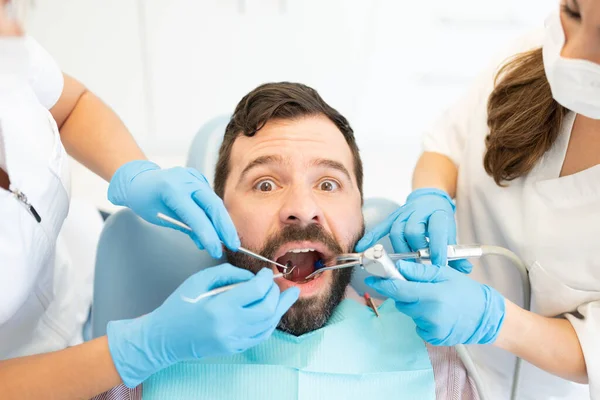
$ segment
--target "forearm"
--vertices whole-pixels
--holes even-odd
[[[64,75],[64,89],[60,99],[51,111],[59,127],[61,138],[67,152],[89,169],[106,180],[110,180],[116,170],[125,163],[134,160],[144,160],[145,156],[125,126],[116,114],[96,96],[85,88],[82,84],[67,75]]]
[[[61,138],[68,153],[96,174],[109,181],[114,173],[120,166],[129,161],[146,159],[144,155],[125,126],[115,113],[96,96],[87,90],[79,99],[75,107],[60,129]]]
[[[510,352],[526,360],[532,364],[548,372],[566,379],[580,383],[587,383],[588,379],[584,356],[576,333],[569,321],[563,319],[543,317],[525,310],[506,300],[506,314],[502,328],[494,345]]]
[[[109,352],[107,337],[102,337],[83,344],[55,352],[13,359],[0,362],[0,391],[3,399],[87,399],[104,392],[121,383],[120,377],[116,370]]]
[[[443,190],[448,193],[451,197],[455,197],[457,181],[458,170],[454,163],[447,157],[439,153],[425,152],[421,156],[417,163],[413,176],[413,189],[426,188],[435,188]]]

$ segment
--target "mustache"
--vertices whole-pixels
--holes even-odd
[[[350,247],[345,249],[338,243],[333,234],[329,233],[319,224],[313,224],[306,226],[288,225],[276,233],[270,235],[265,241],[262,249],[255,246],[245,245],[242,237],[242,244],[249,249],[262,255],[272,260],[275,254],[280,247],[288,242],[297,241],[310,241],[322,243],[332,255],[338,255],[347,252],[352,252],[356,243],[364,235],[365,229],[364,221],[359,231],[346,246]],[[234,252],[225,247],[225,251],[228,262],[240,268],[246,269],[256,274],[265,264],[248,255],[238,252]]]
[[[296,225],[290,225],[286,226],[280,231],[270,236],[267,240],[265,245],[261,251],[260,254],[268,258],[272,259],[278,249],[283,245],[289,242],[298,241],[308,241],[319,242],[323,244],[334,254],[342,254],[344,251],[333,236],[326,231],[321,225],[316,224],[313,224],[303,227]]]

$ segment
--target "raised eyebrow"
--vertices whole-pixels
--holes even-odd
[[[345,168],[343,164],[337,161],[332,160],[328,159],[316,159],[312,164],[316,166],[320,166],[329,168],[337,170],[341,172],[347,177],[349,181],[352,181],[349,171]]]
[[[245,167],[240,176],[240,182],[250,170],[259,166],[271,164],[283,164],[283,158],[278,155],[264,155],[266,156],[261,156],[257,158],[252,161]]]

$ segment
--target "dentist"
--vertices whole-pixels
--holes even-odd
[[[388,232],[397,252],[429,246],[434,256],[434,266],[399,262],[399,270],[410,282],[388,281],[369,278],[369,284],[382,293],[395,299],[398,310],[412,317],[422,338],[435,345],[488,344],[468,347],[493,399],[509,398],[516,355],[525,360],[520,375],[519,399],[600,399],[600,261],[597,254],[600,238],[600,2],[593,0],[562,0],[559,10],[547,19],[544,31],[522,40],[508,59],[494,65],[460,103],[451,109],[424,138],[425,151],[418,162],[413,179],[414,192],[409,196],[405,205],[363,238],[357,250],[363,250]],[[532,293],[532,312],[524,311],[520,277],[509,261],[492,257],[477,260],[473,269],[474,280],[463,273],[471,270],[467,263],[446,265],[445,246],[456,242],[457,228],[461,243],[497,245],[513,250],[528,264]]]
[[[178,168],[165,170],[147,160],[119,118],[93,94],[74,79],[62,73],[53,59],[32,38],[24,36],[20,26],[6,11],[17,5],[0,0],[0,391],[2,399],[89,398],[123,382],[132,388],[155,372],[176,362],[239,352],[268,338],[282,316],[297,298],[298,290],[289,290],[282,294],[273,280],[271,269],[265,269],[256,275],[229,265],[207,269],[189,278],[155,311],[135,320],[109,322],[106,336],[72,347],[73,332],[82,330],[73,316],[56,305],[78,302],[76,284],[64,285],[58,291],[53,278],[60,265],[56,255],[56,241],[69,208],[70,195],[67,153],[110,183],[108,197],[115,204],[129,207],[144,219],[157,224],[156,213],[161,212],[181,220],[193,228],[191,238],[214,257],[221,257],[221,240],[233,251],[240,245],[236,230],[223,205],[201,174],[192,169]],[[216,287],[240,281],[246,281],[226,294],[195,304],[180,301],[182,295],[193,296]]]

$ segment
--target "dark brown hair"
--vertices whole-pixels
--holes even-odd
[[[225,130],[224,137],[219,152],[214,181],[214,191],[223,199],[225,186],[230,169],[229,165],[231,152],[236,138],[241,135],[252,136],[269,121],[275,119],[292,120],[303,117],[319,115],[323,115],[332,121],[341,132],[349,146],[354,158],[354,171],[358,187],[362,199],[363,170],[358,147],[355,140],[354,133],[346,118],[326,103],[314,89],[299,83],[282,82],[263,84],[244,96],[237,106]]]
[[[484,168],[500,187],[504,181],[510,181],[527,174],[546,151],[550,149],[557,137],[567,110],[554,100],[545,74],[542,56],[542,48],[527,52],[518,54],[504,64],[496,75],[494,89],[489,97],[487,106],[488,116],[487,122],[490,132],[486,139],[487,150],[484,157]]]

